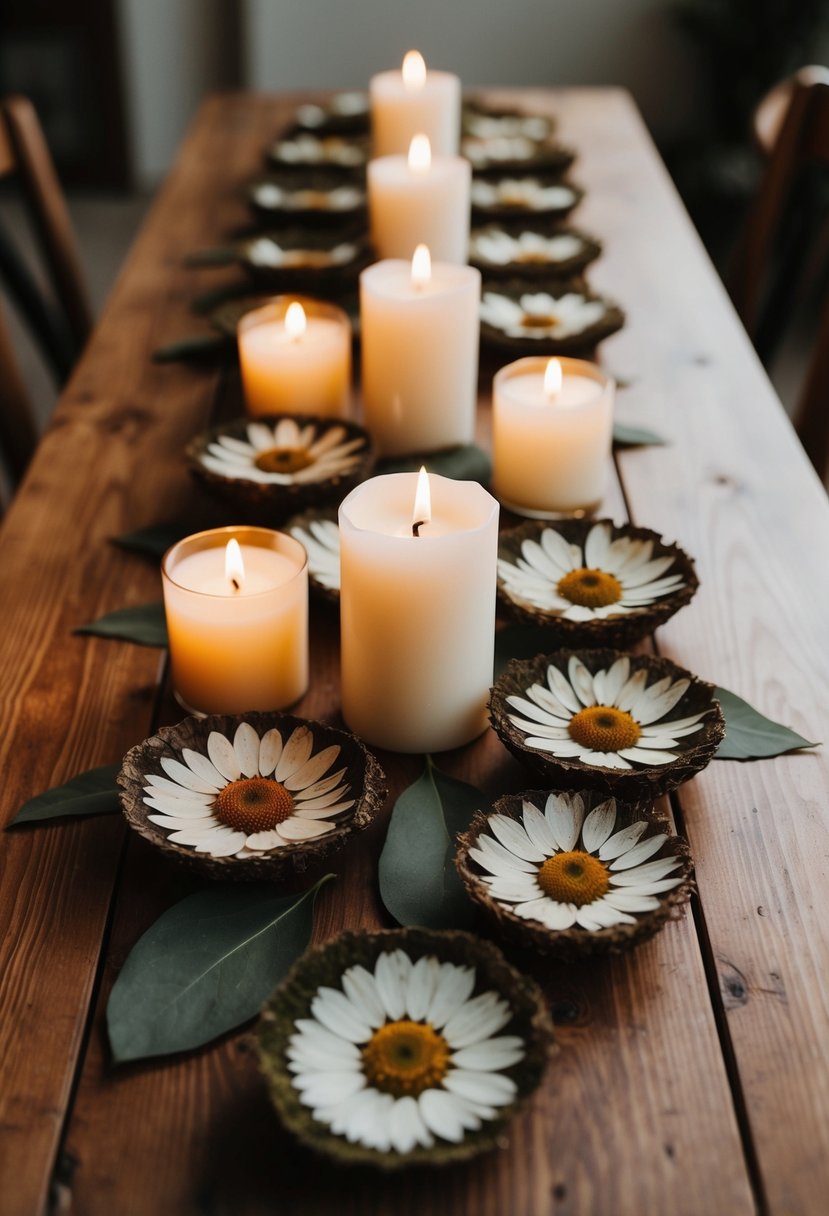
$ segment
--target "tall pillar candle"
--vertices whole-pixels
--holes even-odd
[[[369,217],[372,242],[379,258],[411,258],[417,245],[426,244],[435,260],[465,264],[468,259],[470,220],[471,167],[468,161],[460,157],[432,156],[427,136],[415,135],[407,155],[384,156],[370,162],[367,171]]]
[[[417,51],[411,51],[404,57],[402,69],[381,72],[370,80],[370,104],[374,156],[406,153],[413,137],[420,132],[427,135],[436,154],[457,156],[460,139],[461,115],[461,85],[457,75],[446,72],[428,70],[422,57]]]
[[[605,491],[611,452],[615,382],[592,363],[570,358],[547,360],[541,356],[520,359],[497,372],[493,386],[493,489],[501,502],[519,514],[542,518],[560,515],[586,515],[597,509]]]
[[[342,713],[351,730],[374,746],[409,753],[438,752],[463,745],[485,730],[488,695],[493,673],[498,504],[480,485],[430,475],[431,519],[421,500],[415,512],[417,475],[405,473],[372,478],[354,489],[340,505]]]
[[[189,710],[201,713],[232,713],[283,708],[301,698],[308,685],[308,591],[307,556],[301,544],[286,534],[258,527],[230,527],[191,535],[168,550],[162,562],[162,581],[174,689],[180,702]]]
[[[249,414],[259,415],[283,412],[306,413],[329,417],[345,417],[349,413],[351,397],[351,327],[347,314],[335,305],[302,297],[281,296],[243,316],[237,330],[240,364],[245,402]]]
[[[364,270],[360,279],[363,402],[365,423],[382,454],[387,456],[437,450],[474,441],[477,394],[480,274],[472,267],[438,263],[428,266],[428,254],[419,252],[412,263],[401,260],[384,260]]]

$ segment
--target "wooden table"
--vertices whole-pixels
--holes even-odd
[[[718,762],[678,793],[672,809],[696,856],[699,896],[692,913],[625,960],[539,968],[557,1024],[561,1051],[543,1088],[500,1152],[448,1171],[390,1181],[365,1172],[343,1175],[300,1150],[281,1132],[257,1072],[250,1028],[185,1057],[111,1069],[103,1014],[111,982],[140,933],[190,887],[114,816],[5,834],[0,841],[0,1019],[0,1208],[5,1216],[27,1216],[47,1210],[109,1216],[395,1213],[491,1216],[823,1213],[829,1188],[829,900],[829,769],[821,750],[752,764]],[[665,433],[670,446],[624,451],[607,508],[678,540],[697,559],[702,588],[693,603],[658,633],[659,652],[736,692],[812,739],[825,731],[829,715],[829,508],[627,95],[615,89],[494,95],[558,114],[563,138],[580,150],[575,176],[589,190],[578,221],[607,245],[591,281],[625,305],[629,326],[602,348],[607,367],[632,383],[620,393],[618,416]],[[296,98],[215,97],[206,103],[133,251],[0,534],[3,580],[0,743],[5,821],[26,798],[95,765],[113,762],[163,720],[176,720],[158,651],[71,635],[72,627],[114,608],[159,597],[158,571],[107,543],[114,534],[181,514],[192,495],[180,456],[184,444],[234,392],[233,381],[213,369],[151,363],[152,349],[192,330],[188,301],[217,275],[181,267],[183,253],[215,242],[246,215],[237,190],[258,166],[262,144],[289,115]],[[315,939],[324,940],[346,926],[383,924],[374,875],[386,814],[375,830],[337,859],[338,880],[318,900]],[[492,793],[532,784],[491,733],[441,764]],[[298,712],[314,718],[337,713],[335,622],[321,611],[314,618],[315,680]],[[418,772],[418,760],[383,757],[395,796]]]

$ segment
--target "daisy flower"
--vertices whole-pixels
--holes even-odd
[[[319,137],[308,133],[303,133],[290,140],[280,141],[275,144],[271,154],[287,164],[300,165],[336,164],[342,166],[355,167],[363,165],[366,159],[365,150],[361,145],[338,136]]]
[[[303,127],[312,128],[323,126],[331,117],[346,118],[354,118],[369,114],[369,95],[360,91],[346,91],[333,96],[325,108],[316,104],[304,104],[297,109],[297,120]]]
[[[551,264],[568,261],[579,256],[585,248],[585,242],[575,233],[560,233],[550,236],[528,231],[515,235],[495,226],[473,231],[470,241],[470,257],[485,261],[493,265],[526,264],[536,263]]]
[[[471,200],[473,205],[483,208],[498,207],[509,207],[537,211],[564,211],[574,206],[578,198],[576,191],[568,185],[560,183],[546,185],[535,178],[505,178],[497,181],[474,179],[471,185]]]
[[[340,541],[338,524],[334,520],[316,519],[309,522],[307,530],[298,524],[289,528],[290,534],[303,545],[307,553],[309,574],[319,584],[332,591],[340,592]]]
[[[275,182],[262,182],[253,188],[252,197],[259,206],[266,208],[291,210],[322,210],[339,211],[352,210],[364,204],[365,200],[365,192],[354,186],[345,185],[328,190],[298,189],[288,189]]]
[[[520,918],[538,923],[555,932],[577,927],[591,931],[636,924],[638,916],[656,911],[661,905],[660,895],[679,886],[684,875],[675,873],[683,861],[678,855],[655,856],[669,838],[666,833],[647,834],[648,822],[641,819],[616,830],[617,804],[611,797],[586,813],[582,794],[548,794],[543,812],[528,799],[522,800],[521,820],[498,813],[491,815],[468,854],[486,874],[480,877],[493,901]]]
[[[617,659],[608,669],[591,673],[577,655],[570,655],[567,677],[552,662],[547,669],[547,688],[538,682],[527,689],[526,696],[509,695],[505,701],[516,712],[508,714],[509,722],[525,735],[525,744],[557,757],[580,761],[595,766],[614,769],[630,769],[634,766],[664,766],[678,758],[677,741],[702,729],[704,710],[678,719],[668,717],[690,686],[690,680],[664,677],[647,687],[648,671],[644,666],[632,673],[628,656]]]
[[[604,301],[589,298],[579,291],[569,291],[558,297],[545,293],[525,293],[517,300],[493,291],[486,291],[483,296],[480,307],[480,320],[510,337],[525,339],[564,339],[588,330],[604,318],[607,311]]]
[[[214,857],[259,857],[288,845],[314,839],[335,830],[339,817],[356,805],[348,784],[342,781],[347,768],[335,768],[342,749],[334,744],[314,752],[314,735],[307,725],[298,726],[284,738],[277,728],[268,729],[261,737],[250,723],[241,722],[232,740],[216,730],[206,740],[206,752],[183,748],[180,760],[165,755],[159,759],[164,776],[147,773],[142,802],[154,812],[146,817],[169,832],[168,841]]]
[[[461,153],[472,163],[473,167],[501,162],[529,160],[539,149],[539,143],[530,139],[523,135],[506,135],[502,133],[487,137],[474,137],[463,139]]]
[[[286,1052],[292,1084],[314,1119],[353,1144],[381,1152],[409,1153],[418,1147],[432,1148],[438,1140],[457,1144],[516,1100],[518,1088],[508,1070],[524,1058],[527,1046],[521,1036],[501,1033],[514,1017],[509,1001],[496,990],[477,990],[476,967],[441,961],[432,954],[413,960],[404,949],[380,952],[372,969],[356,964],[343,970],[335,986],[319,986],[311,997],[309,1015],[295,1021]]]
[[[538,142],[545,140],[551,132],[551,122],[543,116],[516,114],[492,114],[480,113],[470,110],[465,113],[463,121],[464,130],[468,135],[482,139],[500,136],[505,137],[521,137]]]
[[[351,473],[359,466],[365,455],[366,440],[362,435],[349,439],[346,427],[309,421],[301,425],[295,419],[285,417],[271,425],[261,421],[249,422],[246,427],[247,440],[222,433],[196,458],[207,470],[221,476],[264,484],[285,485],[319,482]]]
[[[498,573],[508,593],[567,620],[587,621],[627,614],[674,594],[685,583],[681,573],[668,573],[677,560],[671,555],[653,558],[654,541],[621,535],[612,540],[612,525],[602,521],[591,527],[583,546],[569,542],[554,528],[544,528],[537,540],[526,538],[521,545],[521,556],[514,561],[498,558]]]
[[[247,247],[247,259],[253,266],[277,269],[295,269],[302,268],[323,269],[328,267],[345,265],[354,260],[359,252],[353,243],[343,242],[330,249],[283,248],[276,240],[268,237],[261,237],[252,241]]]

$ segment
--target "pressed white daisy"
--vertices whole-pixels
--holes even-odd
[[[365,163],[366,156],[364,148],[359,144],[338,136],[326,136],[322,137],[307,133],[301,133],[290,139],[277,142],[272,149],[275,158],[287,164],[304,165],[334,164],[343,166],[356,167]]]
[[[515,1100],[519,1089],[507,1070],[522,1061],[526,1048],[521,1036],[501,1033],[514,1017],[509,1001],[497,991],[478,988],[477,968],[442,961],[432,954],[413,959],[402,949],[381,952],[371,970],[358,964],[344,969],[337,984],[320,986],[310,1001],[309,1016],[296,1021],[287,1048],[288,1068],[301,1103],[312,1110],[313,1117],[350,1142],[381,1152],[409,1153],[418,1146],[430,1148],[438,1141],[460,1143],[469,1131],[475,1131]]]
[[[300,268],[319,269],[344,265],[354,260],[358,253],[357,246],[349,242],[343,242],[329,249],[293,248],[285,249],[272,237],[258,237],[246,246],[246,257],[253,266],[283,269],[296,269]]]
[[[197,458],[207,470],[222,476],[262,484],[283,485],[304,484],[319,482],[350,473],[358,467],[365,456],[367,441],[361,434],[355,437],[342,425],[313,422],[301,423],[287,416],[272,425],[261,421],[253,421],[246,424],[247,440],[220,433]]]
[[[669,716],[689,688],[691,679],[664,676],[648,686],[648,667],[640,667],[632,672],[629,656],[618,658],[609,668],[592,674],[577,655],[570,655],[566,677],[553,662],[547,665],[547,686],[535,683],[526,690],[526,696],[508,695],[505,701],[515,713],[508,713],[509,720],[525,737],[525,744],[559,758],[581,761],[593,766],[614,769],[667,765],[678,758],[677,741],[702,729],[705,710],[673,719]]]
[[[309,575],[321,585],[332,591],[340,592],[340,541],[338,524],[334,520],[322,519],[314,519],[309,522],[307,528],[297,525],[289,527],[290,534],[303,545],[307,553]]]
[[[607,315],[607,307],[603,300],[590,299],[581,292],[569,291],[558,297],[545,293],[525,293],[517,300],[493,291],[486,291],[483,296],[480,307],[481,320],[509,337],[525,339],[564,339],[584,332],[602,320]]]
[[[521,820],[499,813],[491,815],[467,854],[486,872],[481,878],[493,900],[520,918],[540,923],[550,930],[561,931],[576,927],[592,931],[623,925],[635,925],[638,917],[660,909],[660,895],[680,886],[682,858],[674,854],[656,857],[669,838],[665,832],[647,833],[650,825],[644,820],[629,822],[617,830],[617,802],[611,797],[587,812],[582,794],[552,793],[547,796],[543,811],[526,797],[521,804]]]
[[[495,226],[473,231],[470,240],[470,259],[479,259],[493,265],[526,264],[553,264],[568,261],[580,255],[585,250],[586,242],[575,233],[560,233],[548,236],[540,233],[527,231],[515,235]]]
[[[325,211],[346,211],[355,209],[365,202],[365,192],[355,186],[344,185],[327,190],[302,188],[290,189],[275,182],[261,182],[252,188],[252,197],[257,204],[264,208],[291,211],[316,210]]]
[[[528,138],[524,135],[505,135],[501,133],[487,137],[474,137],[463,139],[461,148],[462,154],[476,167],[487,164],[496,164],[500,162],[516,162],[532,158],[539,151],[539,143]]]
[[[563,211],[575,205],[578,195],[572,187],[562,183],[545,184],[536,178],[508,178],[492,181],[476,178],[471,183],[471,200],[473,205],[483,208],[508,207],[537,211]]]
[[[355,118],[368,115],[369,103],[368,93],[360,91],[346,91],[333,96],[325,107],[315,104],[304,104],[297,109],[297,120],[303,126],[309,128],[319,128],[333,118]]]
[[[241,722],[232,740],[217,730],[209,733],[204,751],[183,747],[180,760],[165,755],[159,759],[164,775],[146,773],[142,802],[155,813],[146,815],[149,821],[169,831],[168,841],[214,857],[248,857],[264,855],[290,844],[312,840],[331,832],[337,825],[333,821],[356,805],[348,784],[343,779],[347,768],[336,766],[343,750],[336,743],[315,751],[313,731],[306,724],[284,732],[272,727],[260,736],[250,723]]]
[[[465,113],[463,121],[464,129],[468,135],[481,139],[488,139],[494,137],[522,137],[535,141],[544,141],[551,131],[551,122],[544,116],[516,114],[485,114],[470,110]]]
[[[621,535],[614,539],[611,524],[602,522],[592,526],[583,545],[569,542],[554,528],[544,527],[537,540],[528,537],[521,542],[521,556],[514,560],[498,559],[498,573],[508,593],[566,620],[587,621],[627,614],[674,594],[685,582],[682,573],[670,572],[677,560],[672,554],[653,558],[654,540]]]

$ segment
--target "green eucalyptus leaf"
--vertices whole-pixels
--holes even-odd
[[[154,362],[170,362],[184,360],[201,360],[210,361],[223,356],[232,349],[232,344],[225,335],[218,334],[195,335],[172,342],[156,349],[152,356]]]
[[[508,626],[496,631],[495,646],[494,675],[496,679],[501,675],[510,659],[530,659],[539,654],[548,653],[559,648],[560,643],[556,641],[553,630],[549,627],[517,624]]]
[[[766,717],[737,695],[719,686],[714,693],[723,710],[726,722],[726,735],[714,758],[746,760],[771,757],[802,748],[811,748],[821,745],[807,740],[789,728]]]
[[[76,634],[90,635],[127,641],[150,647],[167,647],[168,641],[163,602],[158,602],[133,606],[108,613],[95,621],[79,627],[72,632]]]
[[[459,480],[477,481],[485,485],[490,482],[492,471],[491,459],[482,449],[474,445],[464,445],[441,451],[414,455],[382,461],[378,467],[378,472],[389,473],[418,471],[421,466],[425,466],[428,472]]]
[[[11,828],[59,818],[88,816],[117,813],[120,808],[116,784],[116,776],[120,769],[120,763],[96,768],[82,773],[61,786],[50,789],[26,802],[7,826]]]
[[[335,876],[329,874],[302,895],[278,895],[271,884],[228,884],[192,894],[165,912],[136,943],[117,978],[107,1005],[107,1024],[114,1060],[120,1062],[190,1050],[205,1043],[251,1019],[309,943],[312,929],[314,898],[321,885]]]
[[[454,866],[455,836],[467,828],[475,811],[486,807],[487,801],[480,791],[441,772],[427,756],[426,767],[420,778],[403,792],[395,803],[379,865],[379,884],[381,897],[386,908],[400,924],[440,928],[460,928],[469,925],[473,919],[472,906]]]
[[[613,443],[618,446],[664,446],[668,442],[665,438],[657,433],[647,429],[615,421],[613,427]]]
[[[150,526],[133,532],[125,533],[111,539],[112,543],[124,549],[158,559],[162,558],[167,549],[189,534],[193,529],[175,521]]]

